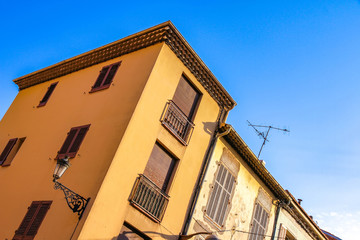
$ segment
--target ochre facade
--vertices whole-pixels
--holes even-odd
[[[249,237],[255,217],[254,209],[259,209],[266,218],[264,236],[277,236],[279,229],[286,224],[293,234],[307,236],[299,239],[324,239],[318,228],[294,202],[295,212],[286,207],[279,209],[279,201],[288,205],[295,200],[284,191],[232,128],[225,124],[227,114],[235,106],[235,102],[170,22],[167,22],[115,42],[14,80],[20,91],[0,123],[0,180],[3,186],[0,201],[0,239],[79,239],[83,240],[148,239],[189,239],[185,235],[205,231],[209,234],[197,235],[193,238],[203,239],[211,233],[222,239],[253,239]],[[63,152],[73,154],[69,161],[71,166],[58,181],[78,194],[90,199],[81,218],[68,207],[63,191],[54,188],[53,175],[58,155]],[[188,88],[197,94],[188,114],[179,106],[184,103],[173,98],[179,92],[187,97]],[[78,138],[71,135],[71,129],[81,126],[90,126],[85,134]],[[217,200],[213,192],[215,187],[223,190],[227,198]],[[40,202],[49,206],[46,211],[34,210],[33,205]],[[219,177],[220,171],[232,183],[231,187]],[[162,172],[160,179],[150,179],[150,175]],[[218,212],[216,202],[227,207]],[[9,147],[14,139],[18,139],[17,146]],[[157,185],[155,181],[163,181],[165,188]],[[165,161],[157,170],[157,161]],[[110,74],[113,65],[120,66]],[[48,90],[52,85],[52,94]],[[185,84],[184,89],[177,89]],[[304,230],[304,223],[308,230]]]

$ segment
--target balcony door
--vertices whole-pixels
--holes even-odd
[[[145,169],[144,174],[149,179],[159,187],[162,191],[167,192],[169,184],[171,180],[174,170],[176,163],[176,159],[167,152],[163,147],[156,143],[153,148],[152,152]]]
[[[192,121],[194,116],[198,101],[200,97],[200,93],[190,84],[188,80],[187,80],[182,76],[180,80],[176,90],[173,98],[173,102],[177,105],[186,116],[188,120]]]

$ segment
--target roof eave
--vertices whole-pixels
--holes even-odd
[[[150,46],[162,42],[167,44],[168,46],[191,72],[219,105],[229,110],[233,108],[236,104],[234,100],[224,88],[201,59],[191,47],[180,33],[170,21],[163,23],[108,44],[55,64],[15,79],[14,82],[18,85],[20,90],[57,78],[112,59]]]

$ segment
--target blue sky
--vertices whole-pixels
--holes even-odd
[[[166,1],[139,1],[134,4],[117,1],[64,1],[53,3],[46,1],[0,1],[0,16],[2,35],[0,39],[0,119],[17,94],[17,86],[11,81],[15,78],[119,39],[165,21],[171,20],[236,101],[238,105],[231,111],[228,120],[257,155],[262,142],[253,129],[247,126],[246,120],[258,124],[290,129],[290,135],[272,130],[260,158],[265,160],[267,167],[284,188],[290,190],[296,198],[303,199],[302,205],[321,227],[346,240],[355,240],[360,234],[360,209],[358,202],[360,195],[359,159],[360,153],[360,116],[359,111],[360,91],[360,1],[351,0],[245,1],[197,1],[170,2]]]

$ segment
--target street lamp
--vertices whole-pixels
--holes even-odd
[[[53,175],[54,189],[59,189],[63,191],[68,205],[70,208],[74,213],[78,213],[79,219],[80,220],[85,209],[90,199],[90,198],[85,199],[85,198],[71,190],[59,182],[58,181],[68,168],[70,167],[69,158],[68,156],[64,156],[66,157],[62,159],[57,159],[57,161]]]

